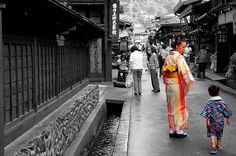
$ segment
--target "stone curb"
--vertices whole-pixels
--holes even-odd
[[[213,84],[218,86],[223,90],[228,93],[234,96],[236,96],[236,90],[233,89],[217,81],[212,80],[208,79],[208,81],[209,81]]]
[[[130,122],[131,112],[132,96],[131,89],[128,94],[130,95],[126,100],[123,105],[123,107],[120,121],[118,130],[116,142],[114,151],[113,152],[113,156],[127,156],[128,154],[128,146],[129,136]]]

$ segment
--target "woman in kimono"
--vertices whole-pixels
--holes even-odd
[[[176,35],[174,50],[169,52],[171,53],[166,57],[162,70],[164,82],[165,84],[168,115],[169,129],[169,136],[172,137],[185,137],[188,135],[187,134],[184,130],[188,128],[188,105],[186,99],[187,94],[189,90],[193,88],[194,79],[188,66],[183,55],[184,52],[186,47],[186,41],[183,35],[178,35],[177,37]]]

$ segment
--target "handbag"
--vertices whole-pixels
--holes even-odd
[[[133,84],[134,80],[133,79],[133,74],[132,73],[128,73],[126,77],[126,79],[125,84],[126,88],[131,88]]]
[[[162,55],[158,55],[158,60],[161,65],[163,61],[163,59]]]

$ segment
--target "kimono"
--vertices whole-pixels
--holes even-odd
[[[202,116],[207,119],[210,120],[210,126],[207,126],[207,135],[208,137],[212,136],[221,137],[223,136],[224,122],[224,118],[228,118],[232,116],[232,114],[231,110],[225,103],[220,96],[216,96],[209,99],[207,104],[205,108],[203,110],[201,114],[201,116]]]
[[[175,51],[171,51],[169,55],[166,57],[162,70],[166,91],[167,109],[168,113],[169,131],[177,131],[185,129],[189,128],[188,127],[188,105],[186,100],[186,96],[189,90],[193,88],[194,79],[184,57],[179,52]]]

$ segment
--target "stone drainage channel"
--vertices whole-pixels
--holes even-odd
[[[120,118],[122,110],[123,104],[106,103],[107,107],[107,115],[98,133],[95,138],[91,148],[90,147],[89,154],[87,155],[92,156],[98,155],[103,156],[108,155],[112,155],[115,146],[117,134],[119,126]]]

